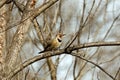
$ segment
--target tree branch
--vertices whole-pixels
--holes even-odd
[[[50,7],[55,3],[60,0],[48,0],[50,1],[37,8],[33,11],[32,11],[34,15],[33,16],[33,17],[37,17],[40,13],[44,11]]]
[[[31,22],[34,18],[35,15],[36,17],[37,16],[44,11],[54,4],[56,1],[59,1],[57,0],[51,0],[39,8],[39,11],[35,12],[30,11],[32,12],[26,12],[26,10],[31,10],[30,6],[29,8],[30,5],[29,5],[31,2],[31,0],[29,0],[26,5],[25,7],[25,11],[24,9],[21,21],[25,21],[19,25],[18,26],[17,24],[18,28],[14,36],[12,41],[12,45],[10,47],[8,51],[7,56],[5,61],[7,61],[5,62],[11,66],[8,66],[12,68],[15,62],[16,62],[17,56],[20,50],[22,45],[23,45],[25,37],[26,32],[27,33],[30,26]],[[34,14],[34,15],[33,17],[32,15]],[[36,8],[35,11],[37,10]]]
[[[106,71],[101,67],[97,64],[91,61],[86,59],[75,53],[73,53],[70,55],[77,57],[81,59],[94,65],[97,67],[106,74],[111,78],[114,80],[117,80],[115,78]]]
[[[1,0],[0,3],[0,8],[5,4],[7,0]]]
[[[51,51],[47,51],[43,53],[41,53],[41,54],[27,60],[21,64],[17,66],[14,70],[15,71],[10,72],[9,76],[8,74],[8,79],[11,78],[26,67],[35,62],[49,57],[58,55],[72,52],[72,51],[84,48],[94,47],[107,46],[120,46],[120,41],[116,42],[94,42],[82,44],[81,45],[77,45],[72,47],[68,47],[66,50],[66,48],[54,51],[54,53]],[[79,57],[80,58],[94,65],[104,72],[105,73],[110,77],[113,79],[114,77],[107,73],[103,68],[91,61],[89,61],[83,58]],[[72,53],[71,55],[73,55],[77,57],[78,56]]]

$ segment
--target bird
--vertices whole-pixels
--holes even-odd
[[[55,50],[59,48],[61,46],[62,42],[62,37],[66,34],[58,33],[55,38],[54,38],[50,41],[48,42],[46,47],[45,47],[43,51],[39,52],[38,54],[42,53],[46,51]]]

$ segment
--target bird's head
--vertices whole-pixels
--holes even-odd
[[[65,34],[59,33],[57,34],[57,38],[61,39],[64,35],[65,37]]]
[[[60,43],[62,41],[62,37],[66,35],[65,34],[60,33],[58,34],[57,34],[56,38]]]

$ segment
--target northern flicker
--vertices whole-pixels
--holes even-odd
[[[49,42],[48,43],[46,47],[45,46],[44,51],[38,52],[41,53],[47,51],[54,50],[58,49],[60,46],[62,42],[62,38],[65,34],[60,33],[56,35],[56,37]]]

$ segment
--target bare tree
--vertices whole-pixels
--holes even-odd
[[[87,79],[94,80],[120,80],[120,63],[119,65],[120,55],[119,49],[120,44],[119,37],[120,39],[119,32],[119,17],[120,15],[118,2],[119,4],[120,0],[72,0],[74,1],[68,0],[1,0],[0,3],[0,80],[89,80]],[[53,39],[59,33],[63,33],[67,35],[62,39],[62,44],[59,49],[55,50],[48,51],[44,51],[43,53],[38,54],[38,52],[43,51],[46,46],[47,46],[49,41]]]

